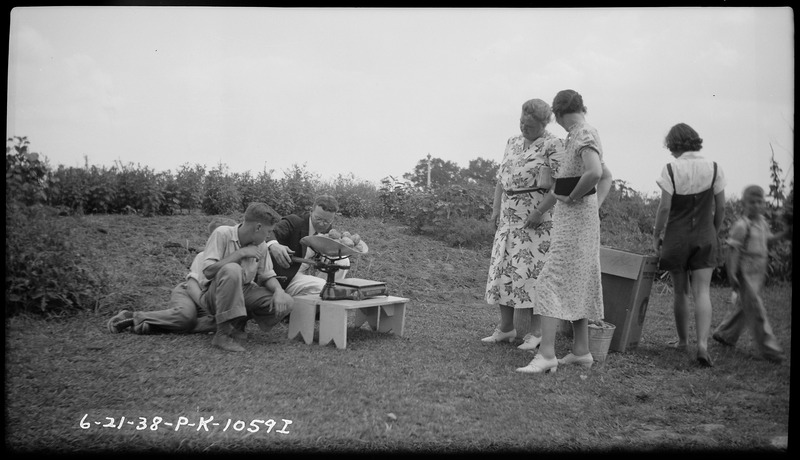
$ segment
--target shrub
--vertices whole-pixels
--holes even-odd
[[[659,203],[659,198],[649,198],[629,187],[625,181],[619,180],[614,180],[609,193],[599,211],[602,245],[644,255],[655,255],[652,245],[652,237],[656,211]]]
[[[410,228],[413,233],[426,234],[455,246],[480,246],[491,241],[494,234],[494,228],[488,221],[492,207],[492,196],[487,185],[468,184],[464,185],[457,184],[428,190],[413,189],[403,192],[402,201],[398,200],[400,220]]]
[[[255,180],[255,186],[259,193],[256,200],[267,204],[273,208],[277,212],[282,215],[289,214],[288,210],[292,209],[293,203],[291,199],[282,187],[281,181],[272,177],[274,170],[267,171],[266,169],[259,173]]]
[[[335,180],[327,183],[321,183],[318,187],[316,195],[325,194],[329,194],[333,196],[337,199],[339,206],[339,211],[343,217],[367,217],[380,216],[382,207],[377,187],[373,184],[367,181],[356,179],[352,172],[347,175],[338,175]]]
[[[157,174],[156,177],[157,188],[161,191],[163,199],[155,213],[161,215],[171,215],[180,211],[180,202],[179,198],[180,192],[178,184],[175,177],[174,177],[169,170],[165,172]]]
[[[6,201],[17,201],[29,205],[47,202],[47,190],[50,184],[48,177],[49,169],[46,163],[40,160],[38,153],[28,152],[29,143],[26,137],[16,137],[7,139],[7,142],[14,142],[14,145],[6,145]]]
[[[210,171],[204,182],[204,195],[202,203],[202,209],[205,214],[212,215],[224,215],[236,213],[242,211],[242,203],[235,179],[235,178],[227,173],[227,166],[220,164]]]
[[[438,239],[453,247],[477,248],[483,248],[491,246],[495,234],[495,230],[494,226],[491,222],[470,217],[465,218],[457,217],[452,219],[444,221],[437,225],[434,236]]]
[[[114,207],[117,198],[118,178],[115,170],[109,170],[104,167],[97,167],[93,165],[87,171],[84,193],[85,198],[83,201],[86,210],[92,213],[96,213],[119,212],[119,209]]]
[[[91,309],[97,307],[96,299],[107,284],[101,281],[101,275],[91,267],[91,263],[73,247],[69,233],[53,230],[67,228],[65,219],[49,215],[46,207],[39,205],[27,207],[15,204],[6,209],[6,317],[23,312],[51,315],[78,309]]]
[[[120,213],[132,208],[146,216],[153,215],[160,209],[164,199],[162,186],[155,171],[145,166],[129,164],[125,165],[118,163],[113,169],[117,180],[116,189],[117,193],[112,203],[111,212]]]
[[[413,184],[408,179],[399,179],[392,176],[387,176],[381,180],[380,186],[378,190],[378,195],[381,207],[380,214],[383,217],[392,217],[397,219],[401,219],[405,217],[403,213],[406,208],[406,202],[409,198],[416,190]]]
[[[316,195],[317,185],[319,180],[317,175],[309,172],[305,164],[301,166],[294,164],[290,169],[284,171],[285,177],[280,181],[280,185],[283,192],[282,209],[276,209],[276,211],[283,215],[292,214],[301,214],[310,210]]]
[[[193,167],[186,163],[178,169],[175,179],[178,191],[177,197],[179,209],[189,212],[200,207],[203,199],[204,183],[204,179],[206,172],[205,167],[197,164]]]

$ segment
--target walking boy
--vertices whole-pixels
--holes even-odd
[[[764,191],[760,186],[752,185],[745,188],[743,195],[744,215],[732,226],[727,243],[731,247],[727,264],[728,278],[733,288],[732,309],[713,333],[712,338],[726,346],[735,346],[744,326],[749,326],[758,352],[763,358],[773,362],[783,361],[783,352],[773,332],[768,320],[761,296],[761,292],[767,272],[768,252],[768,245],[784,236],[785,231],[773,236],[763,215],[765,203],[764,198]]]

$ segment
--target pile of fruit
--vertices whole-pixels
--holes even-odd
[[[361,239],[360,235],[351,233],[346,231],[342,232],[336,229],[331,229],[328,233],[318,235],[321,236],[326,237],[338,242],[361,253],[368,253],[368,247],[364,240]]]

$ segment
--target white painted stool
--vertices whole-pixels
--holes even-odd
[[[289,339],[293,339],[299,334],[306,344],[313,343],[315,319],[319,301],[321,300],[318,294],[313,295],[294,296],[294,302],[290,316],[288,335]]]
[[[360,327],[365,321],[375,330],[381,332],[391,332],[399,336],[403,336],[405,316],[405,305],[410,299],[390,296],[380,296],[359,301],[351,300],[318,300],[320,312],[319,344],[325,346],[332,340],[338,349],[345,349],[347,342],[347,310],[355,310],[355,328]]]
[[[332,340],[338,349],[345,349],[347,341],[347,312],[355,309],[355,327],[359,327],[366,321],[372,329],[381,332],[390,332],[403,337],[405,317],[405,306],[409,299],[405,298],[389,296],[380,296],[359,301],[351,300],[323,300],[317,295],[295,296],[289,324],[289,338],[293,340],[299,333],[307,344],[311,344],[313,340],[315,318],[318,307],[320,312],[319,321],[319,344],[325,346]]]

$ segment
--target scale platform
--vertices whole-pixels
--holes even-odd
[[[386,284],[383,282],[376,281],[357,278],[344,278],[335,282],[336,288],[343,288],[347,293],[345,297],[352,300],[361,300],[378,296],[389,296]]]

